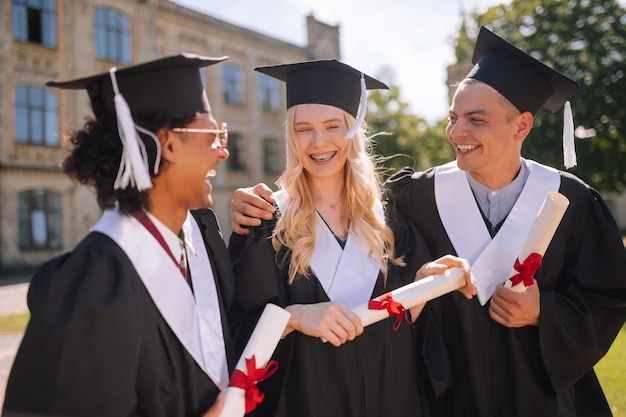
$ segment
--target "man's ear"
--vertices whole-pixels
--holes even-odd
[[[518,117],[516,127],[517,129],[515,133],[515,140],[522,141],[526,138],[533,126],[534,121],[534,117],[531,112],[527,111],[522,113]]]
[[[161,147],[161,157],[163,161],[171,162],[175,159],[176,155],[174,151],[177,145],[178,138],[176,134],[169,129],[162,128],[157,131],[156,135],[159,140]]]

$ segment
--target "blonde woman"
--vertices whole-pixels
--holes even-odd
[[[421,236],[391,208],[379,201],[380,183],[368,147],[368,140],[356,115],[361,106],[361,120],[365,109],[365,89],[386,88],[384,84],[336,60],[323,60],[260,68],[256,70],[287,82],[287,168],[278,181],[281,190],[273,195],[276,209],[273,219],[251,229],[247,236],[232,234],[229,247],[235,268],[237,287],[231,320],[239,326],[238,343],[241,350],[266,302],[281,305],[293,314],[274,357],[279,363],[277,375],[260,386],[266,398],[254,416],[419,416],[423,414],[416,372],[412,327],[408,324],[394,325],[394,317],[364,328],[360,320],[350,309],[370,299],[414,280],[419,266],[431,259]],[[441,272],[452,265],[464,267],[469,278],[468,264],[457,258],[447,257],[420,268],[419,276]],[[469,285],[464,290],[471,299],[473,287]]]

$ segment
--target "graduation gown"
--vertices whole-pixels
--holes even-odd
[[[252,415],[256,416],[341,416],[346,417],[423,416],[416,372],[412,328],[404,322],[396,332],[392,331],[393,317],[367,327],[362,335],[338,347],[295,331],[280,342],[273,356],[278,362],[278,372],[258,386],[265,395],[265,400]],[[252,229],[250,236],[231,235],[229,246],[236,277],[236,293],[230,317],[239,329],[236,338],[237,351],[241,352],[265,304],[272,303],[284,307],[293,304],[306,304],[330,301],[329,297],[315,275],[307,277],[299,276],[288,286],[288,257],[282,264],[283,250],[277,255],[272,248],[270,236],[276,222],[276,218]],[[430,259],[421,238],[391,207],[386,214],[386,220],[395,233],[396,254],[404,255],[408,267],[401,269],[390,266],[386,284],[379,272],[373,287],[362,302],[413,281],[416,269]]]
[[[183,343],[180,328],[172,329],[172,317],[166,317],[156,304],[164,301],[154,299],[128,255],[112,237],[92,230],[71,252],[44,263],[32,278],[28,296],[31,317],[8,380],[3,416],[25,415],[92,416],[118,417],[123,416],[202,416],[214,402],[221,389],[207,373],[207,366],[196,356],[203,353],[196,350],[193,356]],[[207,243],[206,250],[213,268],[215,283],[203,283],[200,276],[192,278],[197,292],[206,284],[216,286],[221,310],[225,311],[234,290],[231,264],[214,215],[209,209],[195,213],[199,228]],[[172,261],[163,250],[149,252],[149,234],[132,240],[126,244],[143,248],[156,270],[173,268],[175,274],[167,277],[182,283],[191,295],[189,287]],[[230,331],[223,315],[223,334],[227,351],[231,349]],[[168,306],[186,309],[181,300],[173,300]],[[180,287],[165,288],[174,296]],[[191,345],[183,331],[184,344]],[[182,315],[183,320],[192,317]],[[190,334],[199,334],[197,329]]]
[[[488,314],[489,302],[482,307],[476,298],[468,302],[461,294],[452,293],[429,302],[419,318],[419,354],[428,364],[435,356],[439,362],[448,362],[449,372],[431,380],[430,393],[434,415],[444,416],[611,416],[611,412],[592,368],[607,351],[623,324],[626,316],[626,253],[616,224],[601,196],[577,178],[567,173],[558,173],[558,190],[569,199],[570,204],[543,259],[543,265],[535,275],[540,291],[540,325],[520,328],[507,328],[493,321]],[[433,256],[456,252],[439,214],[435,196],[435,168],[424,172],[401,171],[387,181],[390,200],[421,232]],[[476,201],[457,203],[459,220],[469,222],[467,212],[476,209]],[[428,347],[432,341],[439,343],[442,338],[447,349],[446,355],[441,349],[434,351]],[[503,275],[502,283],[509,277]]]

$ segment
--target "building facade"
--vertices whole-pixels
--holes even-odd
[[[308,45],[298,46],[191,10],[167,0],[0,0],[0,277],[29,271],[47,259],[72,249],[101,215],[92,190],[68,179],[59,167],[65,157],[67,133],[82,126],[90,112],[88,96],[84,91],[61,91],[45,87],[48,80],[64,80],[107,71],[112,66],[120,67],[185,51],[211,56],[230,56],[223,64],[202,69],[207,92],[216,120],[228,122],[230,159],[223,163],[213,181],[214,206],[226,240],[230,233],[229,206],[233,191],[237,188],[263,182],[272,185],[284,167],[284,84],[252,70],[256,67],[311,59],[340,58],[339,27],[319,22],[311,15],[306,18]]]

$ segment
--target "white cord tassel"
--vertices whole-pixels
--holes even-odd
[[[564,105],[564,117],[563,140],[564,164],[565,168],[568,169],[577,165],[575,148],[574,139],[574,130],[573,117],[570,102],[566,101]]]
[[[158,174],[160,168],[161,154],[161,149],[160,142],[157,136],[153,132],[142,127],[134,123],[135,128],[140,132],[145,134],[152,138],[155,144],[156,149],[156,153],[153,171],[154,175]],[[146,164],[147,166],[147,161]]]
[[[351,139],[359,128],[365,118],[367,110],[367,90],[364,75],[365,74],[361,73],[360,85],[361,89],[361,93],[358,118],[356,119],[355,123],[346,135],[346,139]]]
[[[116,68],[111,68],[109,71],[115,95],[114,100],[116,115],[118,126],[118,131],[123,147],[118,173],[114,185],[114,189],[126,189],[129,185],[136,187],[139,192],[153,187],[150,177],[146,149],[135,127],[130,110],[126,101],[119,91],[115,74]]]

